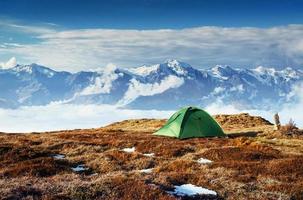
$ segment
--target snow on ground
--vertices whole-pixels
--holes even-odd
[[[152,173],[153,168],[149,168],[147,169],[143,169],[139,170],[139,172],[144,173]]]
[[[75,172],[80,172],[88,170],[89,169],[82,164],[79,165],[75,167],[70,168]]]
[[[133,153],[135,151],[135,147],[130,147],[132,148],[123,148],[122,151],[129,153]]]
[[[201,158],[197,160],[198,163],[203,164],[208,164],[213,162],[213,161],[203,158]]]
[[[172,192],[169,193],[174,194],[180,196],[185,196],[202,195],[217,195],[217,193],[215,191],[211,190],[201,187],[190,184],[185,184],[178,186],[174,186],[175,188],[176,189]]]
[[[153,153],[145,153],[142,155],[149,157],[154,157],[155,154]]]
[[[65,157],[65,155],[61,154],[56,154],[52,156],[54,159],[64,159]]]
[[[148,174],[151,173],[152,173],[153,169],[154,168],[149,168],[147,169],[143,169],[139,170],[139,172]]]

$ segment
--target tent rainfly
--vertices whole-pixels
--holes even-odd
[[[222,129],[218,123],[205,111],[201,109],[194,107],[187,107],[178,111],[171,116],[164,126],[154,133],[154,135],[173,137],[180,139],[190,138],[197,137],[210,137],[223,136],[225,135]]]

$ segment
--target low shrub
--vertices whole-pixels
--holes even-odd
[[[303,132],[299,130],[295,123],[291,118],[287,124],[280,127],[279,132],[283,135],[300,135],[302,134],[303,136]]]

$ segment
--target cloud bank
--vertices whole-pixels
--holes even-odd
[[[120,67],[132,67],[144,64],[152,64],[161,62],[169,58],[175,58],[192,64],[197,67],[208,67],[217,64],[226,64],[243,67],[254,67],[258,65],[283,67],[288,66],[300,67],[303,63],[303,25],[293,25],[265,28],[242,27],[236,28],[212,27],[201,27],[182,29],[138,30],[96,29],[66,30],[57,30],[53,27],[44,28],[40,27],[36,28],[13,24],[8,27],[24,34],[31,35],[38,40],[34,43],[19,44],[11,45],[8,42],[0,44],[0,60],[2,55],[13,55],[24,61],[31,62],[35,62],[56,68],[62,70],[75,71],[104,66],[108,63],[114,63]],[[3,29],[4,25],[0,25],[0,29]]]
[[[212,114],[230,114],[243,113],[243,112],[261,116],[267,119],[268,120],[273,122],[273,117],[275,113],[279,113],[280,119],[282,123],[283,124],[284,124],[288,123],[290,119],[293,119],[297,125],[301,128],[303,128],[303,117],[302,113],[303,109],[303,83],[300,83],[295,85],[290,93],[289,98],[292,98],[293,101],[290,101],[291,103],[284,104],[279,110],[271,110],[267,111],[261,110],[243,110],[239,109],[232,105],[227,105],[222,102],[223,101],[218,100],[218,101],[211,104],[205,108],[206,110]]]
[[[122,75],[114,73],[116,68],[117,67],[111,64],[110,64],[105,67],[105,70],[102,70],[101,76],[95,77],[94,82],[87,87],[83,89],[84,90],[80,92],[80,95],[84,95],[101,94],[109,94],[112,87],[112,82],[117,79]]]
[[[148,110],[150,111],[137,110],[119,109],[114,106],[104,105],[79,105],[59,104],[50,104],[46,106],[42,106],[22,107],[16,110],[10,109],[0,109],[0,132],[21,132],[44,131],[48,131],[83,128],[97,128],[114,122],[128,119],[143,118],[167,118],[173,113],[169,111],[164,111]]]
[[[133,101],[140,96],[152,96],[156,94],[160,94],[167,90],[180,87],[184,82],[184,79],[176,76],[168,75],[170,76],[165,77],[161,82],[157,83],[145,83],[145,84],[140,82],[135,79],[130,80],[130,85],[123,98],[118,104],[122,106],[127,104]]]

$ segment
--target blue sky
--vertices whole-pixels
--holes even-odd
[[[303,33],[303,1],[293,0],[224,0],[199,0],[136,0],[87,1],[67,0],[0,0],[0,64],[2,65],[12,57],[16,57],[18,63],[30,63],[35,62],[53,67],[57,69],[74,71],[105,66],[109,63],[126,67],[157,63],[169,58],[179,59],[201,68],[209,67],[218,64],[225,64],[240,67],[254,67],[258,65],[271,66],[279,68],[287,66],[300,67],[303,63],[303,41],[301,37]]]
[[[20,19],[30,23],[54,23],[66,28],[102,28],[135,29],[183,28],[202,26],[213,26],[236,27],[246,26],[263,27],[303,23],[303,1],[297,0],[203,0],[106,0],[88,0],[90,1],[80,0],[1,0],[0,12],[3,17],[7,17],[15,19]]]

